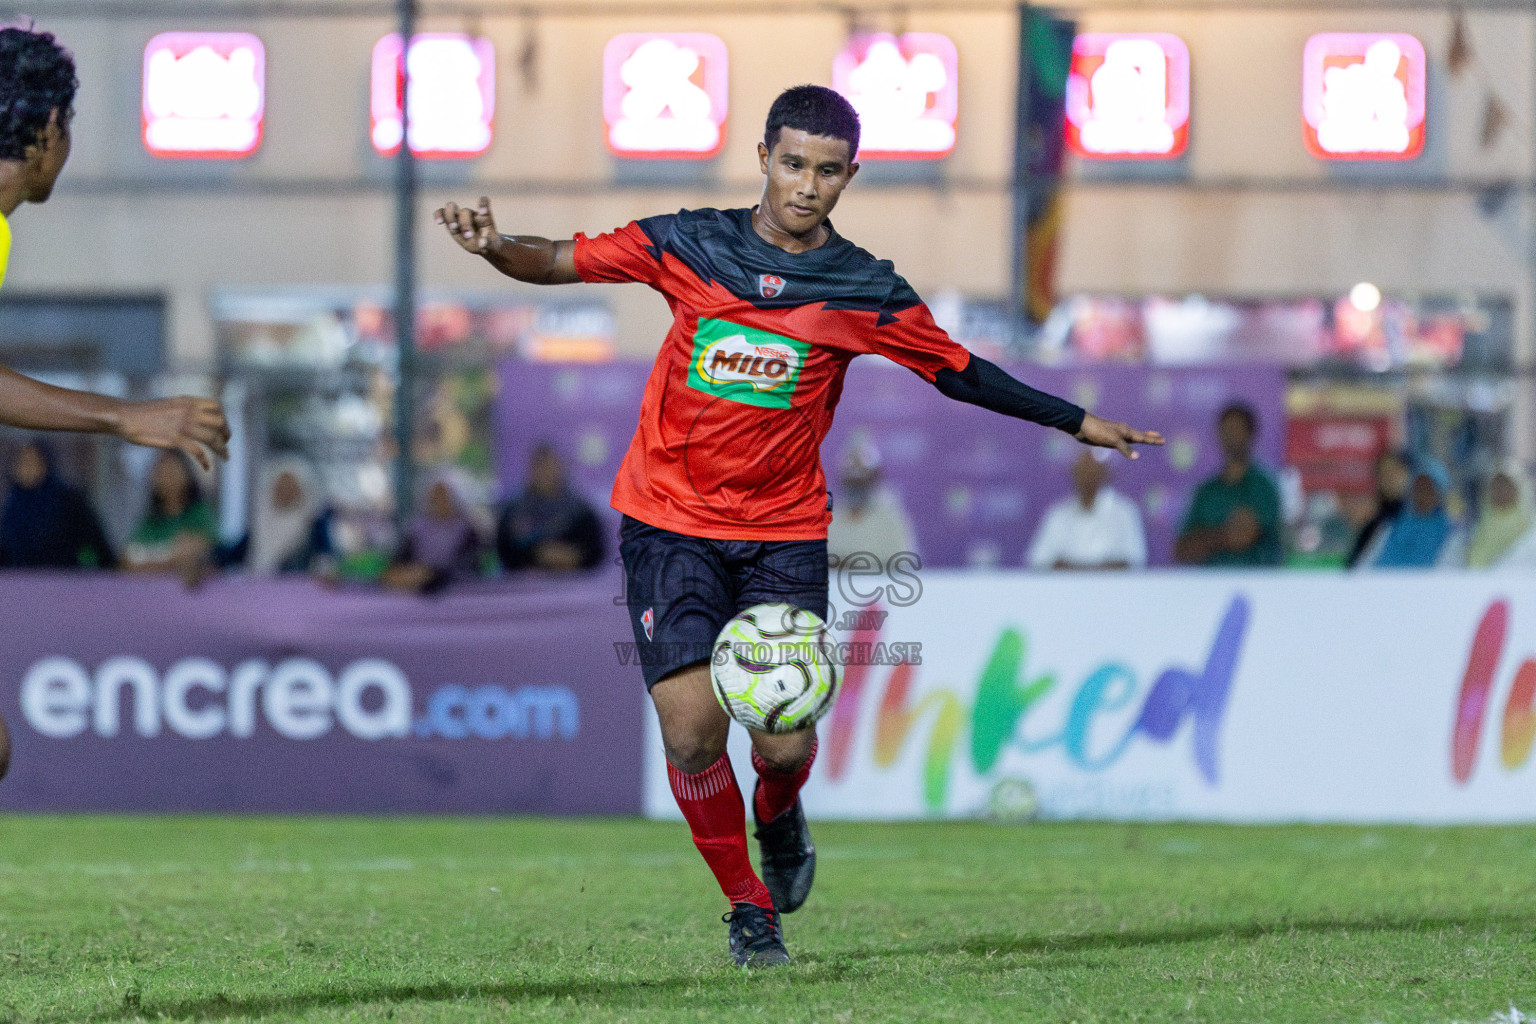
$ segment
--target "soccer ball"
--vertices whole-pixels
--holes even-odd
[[[717,638],[711,663],[711,679],[718,701],[732,718],[750,729],[771,733],[786,733],[810,727],[832,707],[840,678],[825,623],[814,613],[785,604],[760,604],[745,610],[728,622]]]

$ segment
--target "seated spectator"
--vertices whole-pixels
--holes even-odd
[[[565,464],[553,447],[541,443],[532,451],[526,488],[507,504],[498,521],[496,534],[497,550],[502,565],[510,571],[535,568],[556,571],[569,571],[593,568],[603,561],[605,550],[603,532],[595,510],[569,483]]]
[[[1375,470],[1376,484],[1376,509],[1372,517],[1357,533],[1345,566],[1352,568],[1358,565],[1366,551],[1391,524],[1402,509],[1412,474],[1408,456],[1400,451],[1387,451],[1377,459]]]
[[[123,565],[127,570],[147,572],[175,572],[191,586],[211,569],[210,557],[217,541],[217,528],[214,508],[204,497],[186,457],[179,452],[165,451],[157,456],[151,468],[148,512],[124,549]]]
[[[834,567],[858,552],[873,555],[886,569],[895,555],[905,552],[916,553],[916,541],[912,525],[898,494],[884,482],[880,453],[867,436],[858,435],[852,441],[843,455],[828,533],[828,555]]]
[[[1283,560],[1280,493],[1271,476],[1253,462],[1252,449],[1258,430],[1257,415],[1246,404],[1235,403],[1224,408],[1218,419],[1218,437],[1224,459],[1223,470],[1197,488],[1175,544],[1175,560],[1181,564],[1217,567],[1246,567],[1279,566]]]
[[[1074,463],[1071,471],[1074,493],[1054,503],[1048,510],[1030,546],[1025,563],[1033,570],[1116,570],[1145,568],[1147,560],[1146,543],[1140,512],[1135,504],[1108,485],[1110,472],[1106,462],[1109,450],[1085,448]]]
[[[408,528],[391,564],[381,579],[387,587],[425,594],[438,593],[456,579],[471,578],[478,574],[481,543],[471,503],[463,492],[465,488],[459,478],[450,471],[442,471],[433,477],[426,490],[421,510]]]
[[[251,572],[260,575],[304,573],[325,568],[323,563],[334,554],[330,530],[335,514],[326,503],[318,480],[308,464],[296,456],[279,457],[266,467],[253,516],[248,559]]]
[[[1536,521],[1536,508],[1531,479],[1517,462],[1509,461],[1490,477],[1483,489],[1480,517],[1469,539],[1467,563],[1470,568],[1487,568],[1500,564],[1529,532]]]
[[[1462,566],[1466,564],[1465,538],[1445,509],[1445,497],[1449,489],[1449,476],[1443,465],[1433,460],[1422,460],[1415,471],[1410,486],[1408,502],[1390,526],[1360,560],[1365,568],[1429,568]]]
[[[41,440],[31,440],[19,450],[10,468],[11,487],[0,522],[0,568],[114,568],[118,562],[84,491],[67,483],[58,475],[51,447]]]

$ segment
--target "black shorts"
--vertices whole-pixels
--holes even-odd
[[[705,539],[656,528],[625,515],[620,528],[620,551],[626,575],[626,597],[647,690],[668,674],[710,658],[714,642],[723,626],[740,611],[761,603],[785,603],[826,618],[828,597],[827,541],[762,541]]]

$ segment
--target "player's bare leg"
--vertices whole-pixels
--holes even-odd
[[[666,752],[670,785],[698,848],[734,909],[723,918],[730,925],[729,950],[734,963],[746,967],[774,966],[790,962],[770,892],[752,868],[747,846],[743,797],[725,748],[731,721],[715,699],[707,662],[699,662],[667,675],[651,688]]]

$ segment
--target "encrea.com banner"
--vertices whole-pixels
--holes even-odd
[[[9,573],[0,578],[0,712],[9,724],[14,750],[10,774],[0,785],[0,808],[32,810],[629,813],[640,810],[642,684],[638,669],[619,664],[613,642],[631,635],[618,574],[608,570],[576,578],[465,586],[429,599],[378,591],[330,590],[308,580],[218,579],[193,592],[168,578]]]
[[[1536,712],[1536,580],[1522,575],[1402,572],[1347,576],[1186,571],[1128,575],[1060,576],[944,571],[920,573],[921,587],[858,584],[859,595],[832,594],[850,656],[838,705],[819,725],[820,753],[804,798],[810,815],[825,818],[1021,817],[1254,821],[1458,822],[1536,820]],[[647,737],[646,810],[654,816],[675,817],[654,723]],[[732,755],[747,772],[745,735],[735,729]]]

